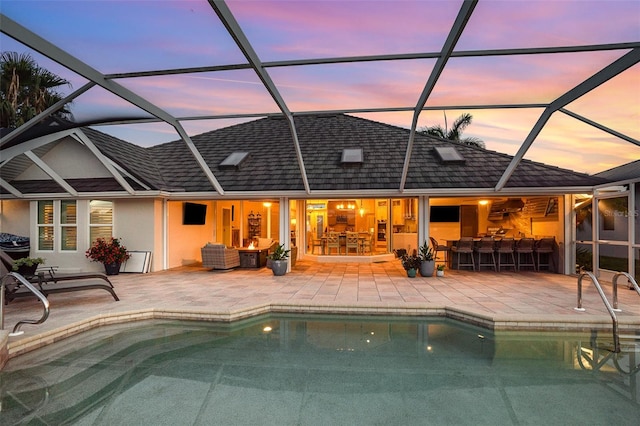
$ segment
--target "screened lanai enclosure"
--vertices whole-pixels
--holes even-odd
[[[161,236],[135,240],[141,249],[153,251],[160,270],[196,257],[197,249],[163,243],[180,232],[184,203],[208,205],[213,225],[204,239],[242,247],[255,237],[271,238],[301,249],[300,254],[326,256],[326,242],[315,243],[330,229],[363,233],[368,253],[390,253],[400,248],[415,248],[430,236],[451,241],[469,232],[476,236],[509,230],[514,235],[553,236],[565,250],[560,258],[565,274],[577,268],[634,271],[640,270],[639,174],[633,164],[640,159],[640,1],[428,1],[35,1],[3,0],[0,18],[1,51],[27,53],[41,66],[70,82],[56,89],[63,98],[18,127],[1,129],[0,164],[3,232],[27,234],[54,255],[81,249],[89,243],[92,223],[61,223],[56,213],[49,224],[36,221],[40,204],[59,208],[61,200],[74,200],[70,209],[88,217],[92,201],[115,202],[109,224],[112,233],[128,230],[120,221],[137,210],[125,203],[153,199],[159,204],[147,207]],[[343,132],[331,134],[328,124],[316,141],[300,132],[300,119],[345,115],[405,130],[403,139],[363,150],[365,164],[373,151],[400,158],[393,179],[371,174],[374,185],[357,185],[337,175],[335,188],[313,177],[327,155],[320,147],[335,143],[337,161],[344,149],[358,148],[360,142]],[[446,188],[431,181],[412,187],[412,161],[419,161],[427,128],[441,127],[443,137],[461,114],[472,114],[472,121],[452,138],[463,146],[467,137],[479,142],[482,150],[507,160],[489,162],[472,173],[449,174]],[[223,164],[212,153],[224,145],[216,130],[232,133],[242,125],[265,119],[285,123],[286,139],[257,131],[250,142],[243,134],[224,155],[247,153],[261,164],[243,172],[279,184],[268,188],[248,179],[241,189],[224,171],[240,164]],[[89,153],[103,172],[87,187],[74,180],[91,174],[95,167],[72,173],[63,159],[64,138],[70,138]],[[523,185],[524,163],[545,165],[584,174],[581,184],[545,185],[546,172],[537,172]],[[259,175],[270,151],[277,149],[288,154],[286,163]],[[167,175],[180,176],[180,185],[152,167],[163,160],[175,167]],[[78,227],[73,240],[61,243],[54,234]],[[189,189],[189,183],[202,179],[207,189]],[[362,140],[373,139],[383,131],[358,134]],[[462,223],[471,208],[475,212],[468,229]],[[262,220],[259,232],[250,226],[259,212]],[[496,177],[475,186],[478,177],[490,173]],[[520,212],[507,212],[511,204],[520,206]],[[632,173],[611,172],[631,167]],[[38,233],[47,229],[48,240]]]

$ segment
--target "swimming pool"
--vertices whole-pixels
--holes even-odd
[[[1,424],[160,425],[316,425],[402,425],[602,424],[635,425],[640,417],[639,353],[636,347],[616,357],[603,347],[610,336],[590,334],[498,333],[442,318],[418,318],[299,316],[268,315],[233,323],[210,323],[179,321],[150,321],[99,328],[10,360],[0,377],[2,387]]]

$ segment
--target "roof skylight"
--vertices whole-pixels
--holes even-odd
[[[435,147],[434,149],[439,158],[441,162],[446,163],[464,163],[465,161],[464,157],[459,153],[455,147]]]
[[[248,152],[233,152],[228,156],[219,164],[219,168],[224,169],[238,169],[242,163],[244,161],[248,158],[249,154]]]
[[[344,165],[359,165],[363,163],[363,152],[362,148],[345,148],[342,153],[341,162]]]

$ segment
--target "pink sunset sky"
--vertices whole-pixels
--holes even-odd
[[[1,13],[103,74],[239,64],[247,61],[207,1],[2,0]],[[229,8],[262,63],[304,59],[440,52],[462,4],[462,0],[414,1],[291,0],[287,1],[226,1]],[[450,58],[425,104],[430,110],[421,111],[417,127],[444,124],[444,108],[449,125],[460,113],[469,112],[475,119],[464,135],[483,139],[488,149],[514,155],[542,113],[544,108],[471,108],[491,104],[548,104],[631,50],[621,49],[591,52]],[[633,43],[640,49],[640,1],[560,1],[480,0],[455,47],[454,52],[481,50]],[[596,173],[640,158],[640,64],[635,65],[566,106],[567,110],[635,139],[633,144],[561,112],[554,113],[524,158],[587,173]],[[355,109],[414,109],[437,60],[433,58],[399,60],[270,67],[265,68],[291,112]],[[278,107],[251,68],[196,73],[120,78],[115,81],[178,118],[194,118],[180,121],[190,136],[258,117],[195,119],[199,117],[279,113]],[[146,117],[150,115],[97,85],[73,101],[72,111],[78,121],[107,117]],[[96,128],[139,145],[147,146],[179,139],[175,129],[164,123],[100,126]],[[42,66],[72,82],[61,90],[67,94],[87,83],[85,78],[6,35],[0,34],[1,51],[29,52]],[[411,127],[412,111],[360,113],[354,115],[407,128]],[[469,108],[449,109],[459,104]]]

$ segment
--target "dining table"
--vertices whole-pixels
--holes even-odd
[[[358,237],[359,246],[358,250],[358,254],[361,254],[363,251],[363,247],[367,240],[371,236],[367,235],[362,235],[361,233]],[[328,236],[327,234],[323,234],[320,239],[321,241],[321,254],[326,256],[327,252],[327,244]],[[345,248],[345,255],[346,253],[346,233],[339,233],[339,255],[342,251],[342,248]]]

